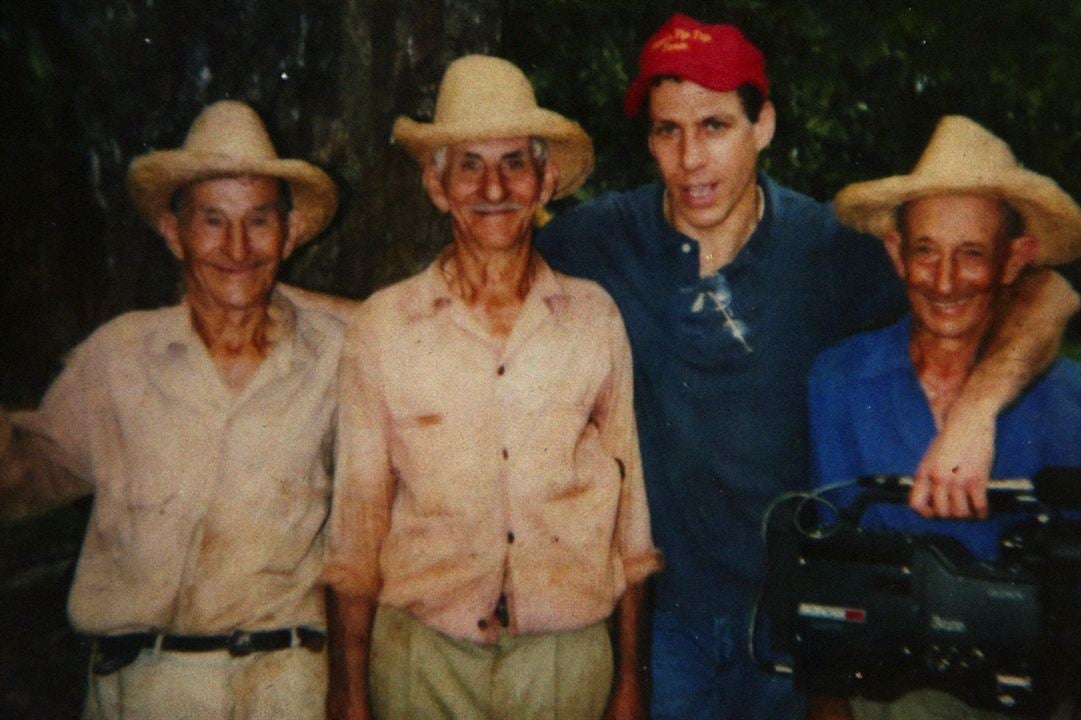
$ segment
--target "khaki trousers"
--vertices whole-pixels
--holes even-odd
[[[495,645],[488,646],[449,637],[424,625],[404,611],[388,606],[379,606],[374,621],[370,659],[371,695],[375,717],[379,720],[588,720],[600,718],[606,707],[613,676],[612,650],[606,624],[601,622],[581,630],[559,633],[513,637],[505,633]]]
[[[327,667],[326,652],[314,652],[305,648],[292,648],[235,658],[223,651],[193,653],[142,651],[135,662],[107,676],[90,675],[89,690],[83,716],[87,720],[320,720],[325,717]]]

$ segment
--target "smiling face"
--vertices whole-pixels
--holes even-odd
[[[292,250],[293,238],[286,215],[281,208],[281,184],[277,179],[265,177],[231,177],[203,180],[186,188],[178,214],[166,213],[159,228],[170,249],[182,263],[186,294],[192,306],[223,312],[255,309],[266,306],[280,263]]]
[[[1025,236],[1007,238],[1005,206],[995,198],[976,195],[940,195],[913,200],[904,206],[904,237],[896,232],[887,233],[885,241],[896,269],[905,283],[914,319],[915,332],[929,337],[978,343],[988,327],[993,303],[1000,289],[1013,281],[1035,252],[1035,239]]]
[[[556,173],[552,162],[545,162],[541,167],[532,157],[529,138],[510,138],[456,143],[448,147],[441,168],[430,162],[424,170],[424,184],[433,202],[441,211],[451,214],[454,239],[456,243],[481,251],[499,251],[517,247],[530,241],[534,212],[551,198],[556,182]]]
[[[656,162],[666,189],[672,226],[700,242],[725,231],[728,226],[744,221],[743,216],[754,211],[757,155],[772,139],[775,121],[772,104],[765,102],[756,122],[749,121],[736,91],[716,92],[689,81],[665,80],[651,90],[649,101],[650,118],[649,149]]]

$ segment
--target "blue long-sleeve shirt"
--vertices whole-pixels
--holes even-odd
[[[933,415],[908,355],[912,319],[908,316],[890,327],[853,337],[822,354],[814,364],[809,381],[809,402],[816,484],[821,486],[873,474],[912,475],[936,433]],[[1050,465],[1081,466],[1081,365],[1061,358],[998,417],[992,478],[1031,478],[1039,469]],[[987,521],[926,520],[904,505],[872,504],[860,519],[862,527],[953,536],[979,560],[993,560],[997,555],[998,540],[1005,526],[1019,518],[1012,514],[992,515]],[[842,507],[852,502],[860,490],[847,487],[831,496]]]

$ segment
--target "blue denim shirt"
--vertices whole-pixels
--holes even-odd
[[[911,321],[910,316],[887,328],[851,338],[819,356],[811,372],[809,400],[816,484],[826,485],[872,474],[912,474],[936,433],[933,415],[908,355]],[[1048,465],[1081,466],[1081,365],[1061,358],[998,417],[992,478],[1027,478]],[[944,535],[957,539],[978,560],[993,560],[997,555],[998,540],[1005,526],[1019,519],[1015,514],[997,514],[982,522],[938,520],[925,520],[906,506],[877,504],[866,509],[861,522],[862,527]],[[843,507],[852,502],[860,491],[848,487],[827,497]]]
[[[654,183],[628,192],[606,194],[554,219],[539,233],[535,244],[554,268],[596,280],[613,296],[623,315],[632,348],[635,376],[635,403],[654,538],[666,556],[666,568],[657,579],[657,607],[695,616],[721,614],[748,607],[764,575],[764,552],[758,532],[761,516],[771,499],[783,491],[810,486],[806,412],[806,375],[816,354],[845,336],[896,317],[904,308],[903,292],[879,240],[841,228],[828,207],[760,176],[766,204],[763,219],[735,259],[715,275],[699,277],[699,243],[673,229],[662,216],[663,186]]]

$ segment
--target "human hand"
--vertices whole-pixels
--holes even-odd
[[[949,415],[938,434],[927,450],[915,473],[913,486],[909,496],[909,506],[923,517],[957,518],[986,517],[988,508],[986,490],[994,454],[995,430],[995,417],[955,407],[956,411]]]

